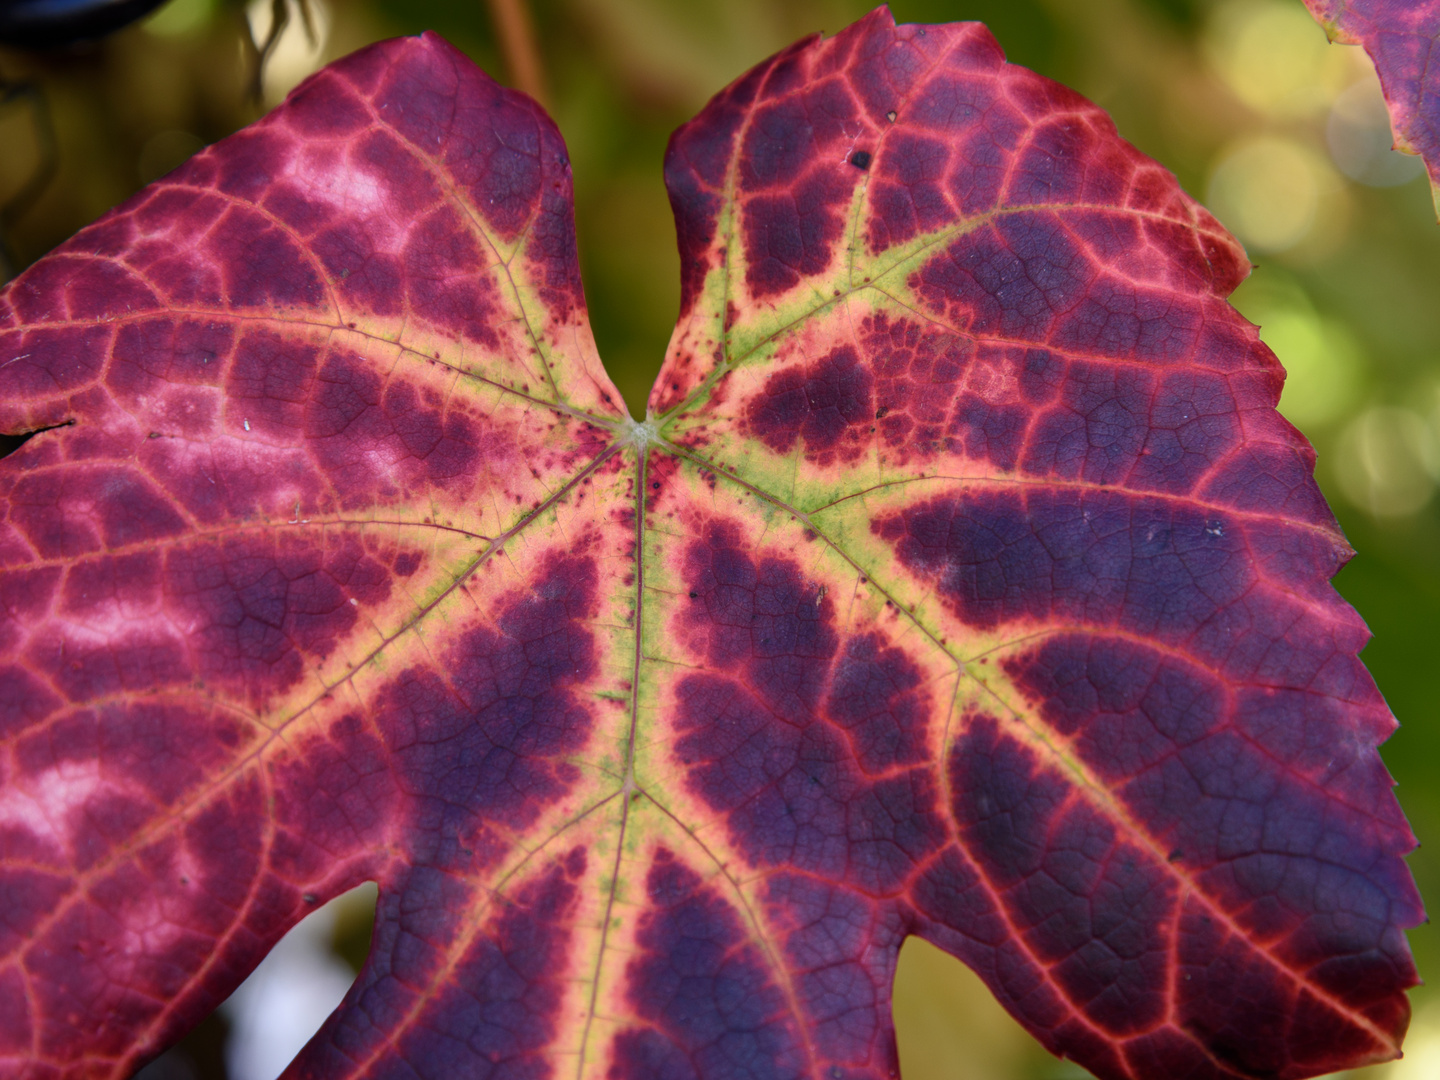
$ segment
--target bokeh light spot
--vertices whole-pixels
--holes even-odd
[[[1222,153],[1211,175],[1206,201],[1216,216],[1250,248],[1264,252],[1284,252],[1304,239],[1314,225],[1329,166],[1304,144],[1282,136],[1262,135],[1237,142]]]
[[[1386,187],[1403,184],[1424,174],[1424,164],[1418,156],[1402,153],[1392,149],[1393,138],[1388,111],[1380,84],[1372,71],[1368,78],[1359,80],[1337,97],[1327,120],[1326,137],[1332,161],[1347,177],[1369,186]]]
[[[1379,517],[1402,517],[1416,513],[1430,500],[1440,473],[1440,450],[1435,433],[1425,419],[1411,409],[1391,406],[1374,406],[1359,414],[1343,431],[1336,447],[1335,470],[1342,491],[1352,503]]]
[[[1210,63],[1232,91],[1247,106],[1272,117],[1301,117],[1320,112],[1357,76],[1356,63],[1365,63],[1359,49],[1331,49],[1324,33],[1300,3],[1285,3],[1278,0],[1235,0],[1218,8],[1210,21],[1204,44]]]
[[[1357,395],[1362,367],[1359,343],[1344,324],[1305,310],[1279,308],[1270,312],[1260,320],[1260,336],[1279,358],[1288,373],[1278,408],[1296,426],[1304,429],[1329,423],[1345,413]]]

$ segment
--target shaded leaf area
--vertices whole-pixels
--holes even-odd
[[[1305,0],[1307,7],[1333,42],[1363,46],[1375,64],[1390,112],[1396,148],[1419,156],[1425,161],[1433,193],[1440,192],[1440,118],[1435,101],[1440,94],[1440,78],[1435,69],[1435,52],[1440,45],[1440,5],[1428,0]]]
[[[380,883],[373,947],[354,989],[291,1068],[292,1076],[881,1077],[896,1067],[889,994],[901,941],[920,934],[968,962],[1037,1038],[1104,1077],[1300,1077],[1397,1054],[1415,975],[1402,931],[1424,917],[1402,856],[1414,845],[1375,750],[1394,722],[1357,657],[1366,629],[1327,583],[1350,552],[1313,483],[1309,445],[1275,413],[1279,364],[1223,299],[1247,269],[1238,245],[1084,99],[1005,60],[979,24],[897,28],[883,8],[830,40],[804,40],[731,85],[673,139],[666,169],[682,248],[683,310],[644,426],[630,423],[593,350],[576,266],[567,157],[555,129],[529,100],[498,87],[434,35],[376,45],[321,72],[267,119],[207,151],[34,266],[0,295],[0,407],[7,432],[40,431],[3,462],[0,846],[7,904],[0,941],[0,1062],[24,1076],[127,1075],[208,1013],[307,910],[366,879]]]

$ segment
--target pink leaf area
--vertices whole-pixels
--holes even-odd
[[[1440,207],[1440,4],[1433,0],[1305,0],[1306,6],[1334,42],[1363,46],[1375,65],[1390,112],[1396,148],[1422,157]]]
[[[1107,1080],[1299,1078],[1397,1056],[1417,979],[1403,932],[1425,917],[1403,856],[1415,846],[1376,750],[1395,723],[1358,656],[1368,631],[1328,582],[1351,553],[1314,482],[1312,449],[1275,411],[1282,369],[1225,297],[1249,269],[1239,245],[1091,103],[1005,59],[981,25],[897,26],[883,7],[832,38],[803,40],[737,80],[673,137],[665,166],[681,246],[682,312],[643,425],[629,419],[595,352],[578,275],[566,149],[549,118],[433,35],[378,44],[320,71],[264,120],[202,153],[38,262],[0,293],[0,424],[30,438],[0,464],[0,1071],[33,1080],[129,1076],[213,1010],[307,911],[367,879],[380,887],[372,950],[353,988],[285,1074],[291,1078],[709,1080],[896,1076],[890,993],[902,941],[920,935],[965,961],[1037,1039]]]

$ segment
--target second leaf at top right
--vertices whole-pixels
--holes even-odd
[[[1440,210],[1440,67],[1431,64],[1432,56],[1440,60],[1440,0],[1305,0],[1306,6],[1323,27],[1332,42],[1361,45],[1374,62],[1388,104],[1396,149],[1419,155],[1425,163],[1434,197]]]

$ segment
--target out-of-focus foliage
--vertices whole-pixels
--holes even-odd
[[[1364,657],[1403,725],[1382,751],[1423,848],[1410,860],[1424,896],[1440,895],[1440,711],[1435,703],[1433,655],[1440,641],[1440,331],[1440,233],[1418,162],[1390,153],[1387,124],[1373,71],[1359,48],[1331,45],[1297,0],[892,0],[898,21],[984,20],[1012,59],[1072,85],[1113,114],[1123,135],[1174,170],[1246,244],[1258,269],[1233,297],[1291,372],[1280,408],[1317,446],[1319,479],[1359,554],[1336,582],[1377,634]],[[806,31],[839,29],[871,6],[859,0],[536,0],[531,7],[553,109],[572,154],[584,278],[601,355],[634,410],[639,411],[664,352],[678,304],[678,258],[659,166],[668,135],[731,78]],[[375,39],[434,28],[503,79],[506,65],[484,0],[308,0],[308,28],[297,1],[264,73],[262,102],[249,95],[256,50],[274,15],[272,0],[173,0],[146,21],[95,44],[47,55],[0,51],[0,78],[40,89],[55,134],[55,174],[38,199],[0,212],[11,273],[204,145],[251,121],[315,67]],[[906,1080],[1021,1080],[1084,1075],[1040,1051],[956,962],[913,940],[903,953],[895,1007]],[[7,204],[45,162],[35,95],[10,94],[0,109],[0,204]],[[1410,1080],[1440,1075],[1440,994],[1421,989],[1406,1059],[1366,1076]],[[183,1053],[155,1066],[155,1077],[216,1076],[219,1053],[194,1066],[226,1027],[217,1019]],[[335,921],[341,954],[353,964],[363,955],[365,920],[350,913]],[[1422,976],[1440,973],[1440,934],[1427,925],[1411,935]]]

